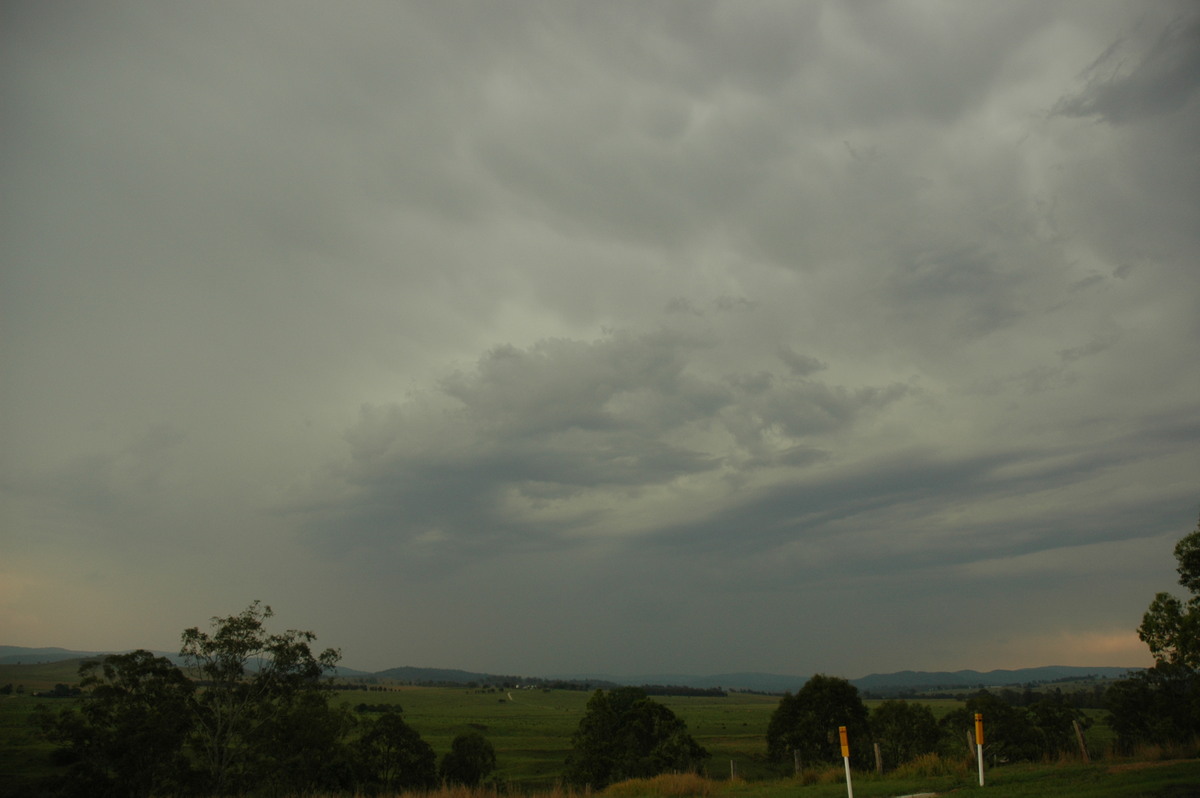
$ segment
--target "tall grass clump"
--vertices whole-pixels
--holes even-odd
[[[708,798],[715,793],[713,782],[706,777],[693,773],[680,773],[678,774],[662,774],[649,778],[630,779],[610,785],[603,792],[604,798],[641,798],[645,796],[655,796],[659,798],[691,798],[695,796],[702,798]]]
[[[1200,755],[1200,737],[1196,737],[1189,740],[1183,739],[1169,743],[1157,744],[1143,744],[1136,746],[1130,759],[1137,761],[1164,761],[1195,758]]]
[[[927,753],[897,767],[892,775],[898,778],[928,778],[944,776],[965,777],[971,775],[972,767],[965,759],[957,757],[943,757],[936,753]]]
[[[806,786],[817,784],[834,784],[844,781],[845,775],[843,767],[828,765],[830,766],[804,768],[798,776],[801,785]]]

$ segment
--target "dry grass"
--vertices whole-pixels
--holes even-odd
[[[820,767],[804,768],[799,775],[800,784],[806,786],[816,784],[835,784],[844,781],[845,775],[844,767],[831,765]]]
[[[646,779],[632,779],[611,785],[603,791],[604,798],[639,798],[643,796],[659,796],[663,798],[689,798],[693,796],[708,798],[714,794],[714,783],[705,777],[692,773],[664,774]]]
[[[934,753],[921,755],[921,756],[896,768],[892,775],[898,778],[908,778],[915,779],[945,776],[968,777],[973,771],[974,765],[963,758],[947,758]]]

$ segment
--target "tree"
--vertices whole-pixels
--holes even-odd
[[[279,735],[285,718],[298,701],[325,701],[312,697],[324,688],[320,677],[335,667],[341,653],[330,648],[315,656],[308,645],[316,638],[312,632],[292,630],[268,635],[264,622],[274,615],[270,607],[256,601],[240,614],[211,620],[212,634],[193,627],[183,631],[181,653],[190,673],[205,686],[189,703],[193,722],[192,740],[194,752],[212,790],[220,795],[243,787],[265,773],[250,767],[256,755],[268,747],[272,735]]]
[[[1145,614],[1138,630],[1139,638],[1147,644],[1157,663],[1165,663],[1194,671],[1200,668],[1200,522],[1197,529],[1180,540],[1175,546],[1174,553],[1178,563],[1179,582],[1194,595],[1185,602],[1166,592],[1158,593]]]
[[[897,700],[887,700],[875,707],[870,714],[870,726],[873,737],[878,742],[885,765],[894,767],[936,750],[940,735],[936,720],[931,709],[926,705]]]
[[[1091,718],[1068,702],[1061,692],[1056,691],[1027,706],[1026,712],[1038,736],[1040,745],[1044,756],[1070,752],[1077,750],[1078,744],[1074,727],[1078,723],[1081,729],[1087,729],[1092,723]]]
[[[358,740],[357,747],[360,781],[371,789],[381,789],[388,794],[407,789],[423,789],[435,786],[437,779],[435,752],[403,718],[399,711],[392,710],[383,713]]]
[[[1039,734],[1025,708],[1011,705],[986,690],[981,690],[968,699],[964,707],[953,711],[944,716],[939,724],[943,732],[943,745],[950,751],[962,751],[966,743],[966,733],[974,728],[974,717],[977,713],[983,716],[985,732],[985,755],[1001,762],[1040,760],[1044,752]]]
[[[1137,631],[1140,639],[1147,644],[1155,660],[1154,667],[1115,684],[1108,690],[1109,724],[1117,732],[1119,744],[1128,749],[1137,743],[1164,743],[1200,734],[1200,522],[1197,528],[1177,542],[1174,550],[1180,582],[1192,595],[1186,602],[1166,592],[1158,593],[1150,605]]]
[[[860,765],[868,761],[870,742],[868,712],[856,688],[845,679],[818,674],[814,676],[794,695],[786,692],[769,721],[767,735],[769,757],[784,762],[797,751],[804,762],[838,762],[841,758],[837,728],[847,726],[852,756]]]
[[[495,769],[497,762],[494,748],[490,742],[478,732],[473,731],[456,736],[451,744],[451,749],[443,758],[440,768],[440,774],[443,780],[451,784],[460,784],[473,787],[477,786]]]
[[[83,694],[78,707],[57,714],[43,713],[38,722],[48,739],[63,746],[53,759],[69,767],[60,784],[61,792],[93,796],[145,796],[176,791],[185,780],[188,768],[182,749],[191,726],[187,707],[195,688],[172,662],[142,649],[125,654],[105,656],[102,660],[84,662],[79,669]]]
[[[264,724],[254,750],[246,753],[248,766],[275,794],[302,795],[336,792],[353,784],[355,775],[347,740],[356,724],[351,712],[339,703],[331,703],[324,692],[306,691],[287,703]]]
[[[686,723],[666,707],[648,698],[642,689],[634,687],[624,687],[607,692],[598,689],[589,699],[585,714],[572,738],[572,749],[566,764],[566,778],[569,782],[598,789],[624,779],[649,777],[668,771],[694,771],[709,754],[687,732]]]
[[[1200,680],[1194,672],[1181,666],[1160,662],[1151,668],[1119,681],[1108,688],[1105,697],[1109,713],[1107,722],[1116,734],[1119,747],[1127,751],[1139,744],[1165,744],[1200,735]]]
[[[1178,562],[1179,583],[1194,594],[1200,594],[1200,521],[1196,529],[1177,542],[1173,552]]]

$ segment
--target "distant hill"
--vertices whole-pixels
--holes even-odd
[[[906,671],[884,674],[873,674],[850,681],[861,690],[876,692],[894,692],[904,690],[928,691],[941,689],[960,690],[981,687],[1009,687],[1035,683],[1047,683],[1096,677],[1103,679],[1117,679],[1142,668],[1048,666],[1043,667],[1009,670],[996,670],[985,672],[966,670],[951,672],[928,672]]]
[[[769,693],[796,692],[810,677],[754,672],[741,672],[702,676],[673,673],[654,673],[631,676],[617,676],[594,673],[535,677],[498,675],[464,670],[405,666],[374,672],[338,667],[336,675],[357,678],[369,677],[418,684],[458,684],[519,681],[523,679],[556,680],[601,686],[622,685],[662,685],[708,689],[719,687],[728,690],[744,690]],[[874,674],[850,680],[858,689],[882,695],[936,690],[961,691],[981,687],[1006,687],[1096,677],[1104,679],[1120,678],[1141,668],[1049,666],[1013,670],[930,672],[906,670],[892,673]],[[77,651],[60,648],[26,648],[14,646],[0,646],[0,665],[51,663],[124,652],[99,652]],[[154,652],[178,662],[178,654]]]
[[[702,688],[718,688],[772,693],[795,692],[807,681],[808,677],[754,672],[742,672],[703,676],[670,673],[654,673],[626,676],[591,673],[568,675],[558,675],[551,678],[573,681],[605,682],[620,685],[660,685]]]
[[[74,651],[56,647],[40,648],[29,648],[14,646],[0,646],[0,664],[39,664],[104,655],[104,652]]]
[[[470,672],[462,670],[403,666],[368,674],[375,678],[414,683],[432,683],[465,684],[473,682],[486,682],[497,677],[489,674]]]
[[[32,665],[98,658],[110,654],[127,653],[132,650],[98,652],[70,650],[56,647],[32,648],[0,645],[0,665]],[[368,672],[339,667],[334,671],[337,676],[358,677],[371,676]],[[184,662],[177,652],[151,651],[157,656],[165,657],[179,666]]]
[[[848,680],[861,690],[881,694],[945,689],[958,691],[980,687],[1009,687],[1033,683],[1043,683],[1094,676],[1105,679],[1120,678],[1141,668],[1050,666],[1011,670],[938,672],[907,671],[872,675]],[[796,692],[810,677],[753,672],[742,672],[705,676],[674,674],[651,674],[632,676],[615,676],[599,674],[579,675],[559,678],[604,680],[626,685],[660,684],[704,688],[716,687],[771,693]]]

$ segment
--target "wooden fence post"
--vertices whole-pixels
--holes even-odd
[[[878,775],[883,775],[883,763],[880,744],[876,741],[873,746],[876,766],[876,771]]]
[[[1090,763],[1090,759],[1085,740],[1082,728],[1077,720],[1072,721],[1075,733],[1079,746],[1082,758],[1085,763]]]

